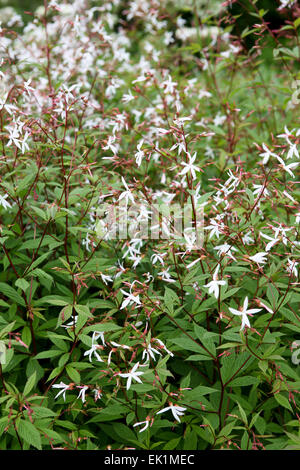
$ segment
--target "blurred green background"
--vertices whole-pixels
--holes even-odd
[[[279,1],[273,0],[245,0],[234,3],[227,8],[227,16],[226,11],[220,12],[223,0],[161,0],[163,3],[168,4],[168,10],[173,18],[177,16],[182,16],[186,21],[186,26],[193,26],[195,12],[201,21],[213,24],[218,17],[226,18],[231,18],[229,22],[224,18],[221,23],[224,28],[231,23],[232,27],[232,33],[240,38],[246,49],[250,50],[255,44],[257,37],[253,34],[241,36],[247,27],[250,31],[255,23],[261,23],[261,19],[254,15],[259,11],[265,10],[264,20],[269,23],[271,29],[275,31],[283,25],[287,19],[291,21],[295,20],[300,14],[300,10],[298,1],[295,7],[278,11]],[[31,20],[32,16],[25,11],[34,12],[37,7],[44,4],[44,0],[0,0],[0,20],[5,27],[9,17],[9,9],[13,8],[22,18],[24,26]],[[273,61],[273,50],[276,45],[274,41],[268,33],[268,38],[264,45],[262,59],[267,62]],[[126,20],[122,13],[128,6],[128,0],[122,0],[118,8],[119,19]],[[13,26],[8,24],[7,27],[19,32],[23,29],[20,25],[14,24]],[[103,4],[101,0],[94,0],[90,3],[94,6]],[[285,40],[280,38],[280,42],[285,46]],[[58,3],[64,3],[62,0],[58,0]],[[250,4],[255,2],[255,7]],[[70,0],[65,3],[73,3]]]
[[[162,0],[162,3],[169,3],[170,9],[170,13],[173,10],[183,15],[192,10],[197,10],[200,15],[219,14],[223,0],[170,0],[169,2],[166,0]],[[234,3],[227,9],[234,15],[239,16],[236,20],[236,30],[243,30],[246,26],[250,26],[258,20],[250,14],[255,11],[251,5],[250,0],[242,0],[244,1]],[[23,21],[28,22],[30,19],[30,15],[27,15],[23,12],[28,11],[33,12],[38,6],[44,4],[44,0],[0,0],[0,8],[13,7],[20,16],[21,14]],[[269,10],[265,18],[274,27],[280,26],[287,10],[278,11],[279,2],[275,0],[256,0],[256,6],[258,10]],[[128,4],[128,0],[123,0],[121,3],[121,9],[126,7]],[[99,2],[95,1],[92,2],[94,6],[103,3],[99,0]],[[66,3],[72,3],[70,0]]]
[[[17,13],[21,15],[24,22],[26,22],[30,21],[30,15],[27,15],[23,12],[28,11],[29,11],[33,12],[38,6],[44,4],[43,0],[0,0],[0,8],[2,9],[6,7],[11,7],[15,9]],[[0,21],[4,19],[1,18],[2,15],[0,10]]]

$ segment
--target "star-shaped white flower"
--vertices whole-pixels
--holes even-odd
[[[128,204],[128,200],[130,200],[133,204],[135,203],[134,198],[124,178],[122,176],[122,182],[126,190],[121,193],[118,200],[121,201],[119,200],[125,199],[126,203],[127,206]]]
[[[175,419],[179,422],[180,422],[180,420],[179,416],[180,416],[184,415],[184,411],[187,409],[178,405],[170,403],[170,406],[164,408],[156,413],[157,414],[158,414],[171,410],[172,413]]]
[[[232,309],[234,308],[229,308],[229,309],[232,314],[237,315],[242,317],[242,321],[241,330],[246,326],[250,328],[251,326],[248,318],[247,315],[256,313],[262,310],[260,309],[251,309],[247,310],[248,306],[248,297],[246,297],[244,301],[243,308],[240,310]]]
[[[236,258],[233,256],[232,251],[236,251],[238,250],[234,247],[226,243],[223,244],[215,247],[213,248],[216,250],[218,250],[218,256],[225,255],[226,255],[235,261],[236,261]]]
[[[213,275],[213,280],[207,284],[203,286],[206,287],[209,289],[209,294],[214,294],[217,299],[219,296],[219,286],[225,285],[226,283],[226,281],[222,280],[218,280],[218,273],[220,265],[218,265]]]
[[[146,358],[145,361],[145,362],[149,362],[150,358],[151,357],[155,362],[156,360],[155,354],[161,355],[161,354],[157,349],[153,348],[152,347],[149,343],[147,346],[146,344],[144,351],[143,349],[142,359]]]
[[[266,259],[267,253],[265,252],[260,252],[248,258],[251,260],[257,263],[258,264],[265,264],[267,261],[267,257]]]
[[[141,378],[140,380],[139,376],[144,374],[143,372],[139,372],[135,371],[137,370],[139,366],[139,362],[137,363],[136,363],[129,373],[120,373],[119,375],[124,378],[127,378],[127,382],[126,389],[129,390],[131,385],[132,379],[136,380],[137,382],[142,383]]]
[[[99,354],[97,353],[97,349],[99,349],[99,348],[98,344],[92,344],[91,348],[89,350],[85,351],[84,356],[87,356],[87,354],[89,358],[89,362],[92,362],[92,354],[94,354],[98,362],[104,362],[101,358]]]
[[[280,239],[279,237],[275,237],[273,238],[261,232],[260,231],[260,235],[264,238],[268,240],[269,240],[269,242],[266,246],[266,252],[270,251],[273,246],[278,242],[280,241]]]
[[[57,394],[55,397],[55,399],[60,395],[62,394],[63,396],[64,402],[66,398],[66,392],[69,388],[69,385],[67,385],[61,381],[59,384],[55,384],[51,387],[54,388],[61,389]]]
[[[292,173],[292,169],[296,168],[299,164],[298,162],[290,163],[292,164],[286,165],[285,163],[281,157],[277,156],[277,160],[280,162],[280,166],[293,178],[295,178],[295,176],[293,172]]]
[[[136,295],[136,296],[131,293],[128,293],[122,289],[121,290],[122,294],[127,297],[123,302],[120,309],[122,309],[134,303],[138,305],[141,305],[140,298],[139,300],[139,295]]]
[[[267,147],[265,143],[263,143],[262,146],[262,148],[266,151],[258,155],[263,157],[263,159],[261,163],[264,165],[268,163],[270,156],[277,158],[277,155],[275,153],[271,152],[271,150]]]
[[[188,163],[184,162],[180,163],[185,167],[179,174],[180,175],[184,175],[189,172],[191,173],[193,181],[195,178],[196,180],[196,171],[198,172],[202,171],[199,167],[195,166],[194,163],[196,159],[197,154],[196,151],[192,157],[191,156],[189,152],[187,152],[187,154],[189,161]]]

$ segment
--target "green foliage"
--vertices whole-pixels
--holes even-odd
[[[0,110],[0,264],[0,388],[0,449],[145,449],[181,450],[230,449],[299,449],[299,299],[299,140],[298,106],[299,21],[297,5],[275,2],[274,10],[285,22],[275,36],[266,23],[267,7],[250,2],[253,24],[236,34],[234,27],[239,13],[200,2],[193,9],[189,3],[145,1],[136,9],[134,2],[107,2],[51,2],[35,11],[33,21],[23,27],[19,18],[12,15],[2,26]],[[174,206],[191,209],[192,226],[180,232],[169,212]],[[156,236],[143,237],[141,223],[154,216],[157,205],[162,208]],[[128,218],[131,232],[123,236],[108,236]],[[191,239],[197,222],[201,227],[201,247]],[[248,51],[243,40],[250,36],[254,43]],[[121,207],[118,221],[112,214]]]

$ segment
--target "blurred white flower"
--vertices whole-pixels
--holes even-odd
[[[0,195],[0,204],[6,211],[7,209],[12,207],[10,203],[7,201],[6,200],[8,196],[7,194],[3,196]]]
[[[187,152],[187,154],[189,161],[188,163],[185,162],[181,162],[181,165],[185,167],[179,174],[180,175],[184,175],[189,172],[190,172],[193,180],[196,179],[196,171],[198,172],[202,171],[199,167],[195,166],[194,163],[196,159],[197,154],[196,151],[192,157],[191,156],[189,152]]]
[[[257,263],[258,264],[265,264],[267,261],[267,253],[263,252],[260,252],[254,255],[249,257],[249,259]]]

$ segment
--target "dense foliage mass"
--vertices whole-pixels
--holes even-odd
[[[19,14],[10,13],[0,28],[0,70],[0,240],[1,246],[0,313],[0,449],[247,449],[260,450],[300,448],[299,387],[300,340],[299,305],[299,138],[299,33],[300,23],[298,2],[283,0],[274,2],[284,21],[276,31],[265,19],[266,12],[254,0],[248,3],[255,24],[233,35],[237,19],[232,10],[234,2],[134,0],[73,1],[69,3],[52,0],[38,9],[25,27]],[[172,237],[169,215],[161,214],[159,238],[141,237],[141,224],[149,221],[153,207],[192,206],[192,226],[183,231],[182,240]],[[110,237],[110,210],[119,206],[121,220],[134,205],[128,237]],[[202,226],[202,243],[196,247],[192,228]],[[245,38],[251,34],[255,41],[250,50],[245,47]],[[267,47],[272,59],[266,65],[264,57]],[[196,217],[202,210],[203,224]]]

